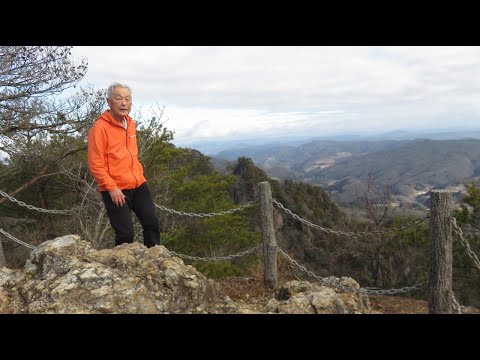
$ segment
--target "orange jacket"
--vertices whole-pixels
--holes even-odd
[[[136,136],[136,129],[134,121],[127,114],[127,130],[110,115],[109,110],[107,110],[98,118],[88,133],[88,165],[90,170],[96,181],[100,191],[111,191],[117,187],[121,189],[132,189],[138,187],[146,181],[143,172],[143,168],[141,164],[138,160],[138,148]]]

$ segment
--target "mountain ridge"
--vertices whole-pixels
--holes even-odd
[[[187,147],[196,149],[209,156],[217,157],[219,153],[225,150],[232,150],[254,146],[260,144],[267,146],[289,145],[298,146],[313,141],[322,140],[345,141],[368,141],[391,140],[412,140],[422,138],[436,140],[449,140],[471,138],[480,139],[480,128],[457,128],[421,129],[415,130],[397,129],[385,131],[349,132],[318,134],[313,133],[309,134],[297,135],[293,134],[273,136],[255,136],[238,138],[214,139],[209,138],[194,140],[174,142],[178,147]]]
[[[416,194],[434,189],[443,189],[460,186],[470,181],[475,181],[480,174],[480,139],[446,140],[416,139],[411,140],[348,141],[316,140],[296,147],[290,146],[257,146],[238,150],[222,151],[216,159],[221,158],[229,160],[239,156],[246,156],[250,158],[271,177],[279,179],[291,179],[321,186],[338,200],[344,203],[352,203],[355,199],[355,191],[359,192],[359,185],[371,175],[378,184],[389,187],[392,192],[405,198],[404,204],[414,202],[421,207],[426,205],[425,197],[416,200]]]

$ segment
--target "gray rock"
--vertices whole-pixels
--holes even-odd
[[[78,313],[87,314],[110,313],[174,314],[178,313],[191,314],[199,313],[244,314],[268,313],[273,314],[371,313],[367,296],[350,292],[342,292],[332,288],[304,281],[291,281],[284,284],[276,291],[259,299],[246,296],[242,300],[234,301],[220,292],[214,281],[208,279],[190,265],[185,265],[179,257],[174,256],[163,246],[147,248],[141,243],[125,244],[109,249],[97,250],[77,235],[67,235],[42,243],[32,252],[23,269],[19,270],[0,268],[0,313]],[[351,287],[359,287],[355,280],[348,278],[339,278],[330,277],[329,281]]]
[[[185,265],[181,259],[172,256],[164,246],[157,246],[149,249],[140,243],[124,244],[111,249],[94,250],[89,243],[80,239],[77,235],[67,235],[43,243],[31,252],[23,271],[0,268],[0,312],[23,313],[182,313],[204,312],[209,305],[217,300],[214,287],[211,282],[191,266]]]

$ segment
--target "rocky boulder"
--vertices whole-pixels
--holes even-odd
[[[146,314],[161,313],[205,313],[210,303],[217,300],[213,284],[193,267],[185,264],[180,258],[172,256],[164,246],[146,247],[140,243],[124,244],[111,249],[94,250],[89,243],[80,239],[78,235],[68,235],[41,243],[31,254],[23,270],[0,269],[0,313],[142,313]]]
[[[268,303],[268,307],[271,311],[290,314],[298,313],[309,314],[345,314],[366,313],[370,313],[370,308],[368,296],[355,292],[345,292],[329,287],[304,281],[295,280],[286,283],[276,291],[276,297]],[[332,283],[353,288],[360,288],[359,284],[351,278],[347,277],[337,278],[331,277],[327,279]]]

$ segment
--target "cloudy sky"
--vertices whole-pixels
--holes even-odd
[[[310,136],[344,133],[380,132],[400,129],[409,130],[480,128],[480,47],[277,47],[247,46],[191,47],[179,46],[145,47],[80,47],[73,48],[74,58],[88,58],[88,72],[82,83],[105,89],[113,81],[128,83],[133,89],[134,109],[165,106],[165,127],[175,131],[175,143],[179,144],[212,139],[221,140],[291,135]]]

